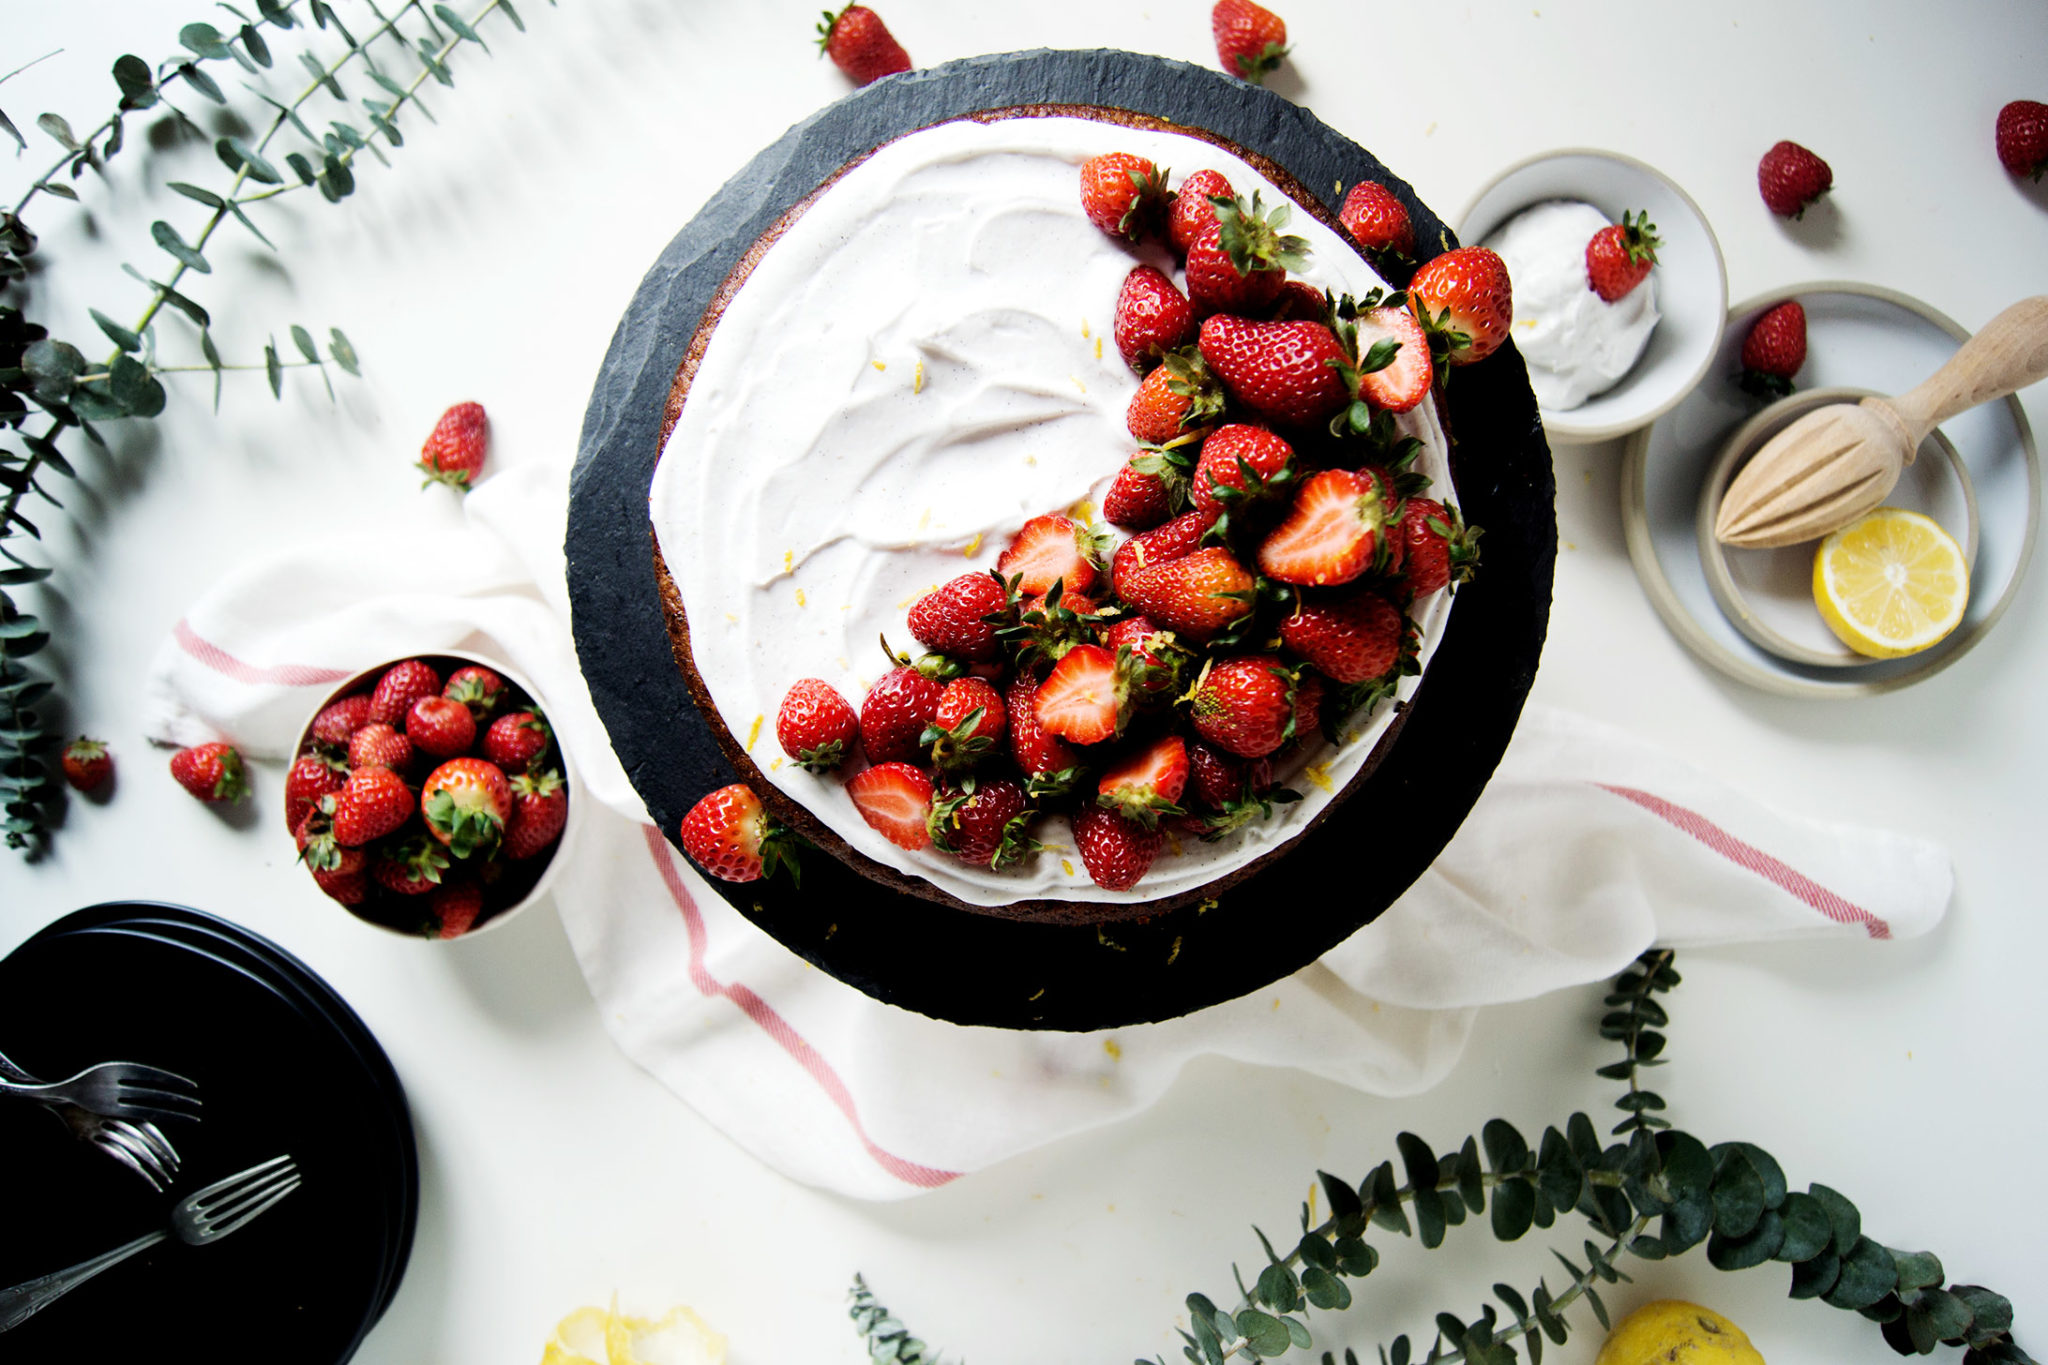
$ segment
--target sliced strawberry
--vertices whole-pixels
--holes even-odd
[[[1138,569],[1128,575],[1123,594],[1127,602],[1155,622],[1198,641],[1206,641],[1255,608],[1256,579],[1225,548],[1211,546],[1165,562]]]
[[[1090,877],[1098,885],[1111,890],[1126,890],[1138,882],[1156,859],[1164,838],[1162,831],[1148,829],[1109,810],[1090,805],[1073,814],[1073,829],[1077,846]]]
[[[1037,690],[1034,712],[1042,728],[1074,743],[1093,744],[1111,739],[1121,730],[1122,710],[1115,655],[1099,645],[1076,645],[1054,667]]]
[[[1160,817],[1185,813],[1176,805],[1187,783],[1190,769],[1187,747],[1180,735],[1166,735],[1107,773],[1098,784],[1097,803],[1149,829],[1156,827]]]
[[[898,847],[916,852],[931,845],[927,825],[933,793],[932,783],[925,773],[906,762],[887,762],[863,770],[848,781],[846,790],[864,821]]]
[[[1428,338],[1413,314],[1405,307],[1382,307],[1369,310],[1356,320],[1359,393],[1375,409],[1397,413],[1412,410],[1428,395],[1434,375]]]
[[[1325,470],[1305,480],[1288,515],[1260,544],[1257,563],[1265,574],[1281,582],[1299,585],[1326,586],[1353,581],[1372,567],[1386,532],[1386,513],[1376,482],[1349,470]]]
[[[1063,582],[1067,593],[1085,593],[1095,582],[1099,572],[1094,538],[1086,528],[1068,516],[1053,514],[1035,517],[1026,522],[997,560],[997,573],[1015,581],[1015,590],[1025,594],[1046,594],[1055,583]]]

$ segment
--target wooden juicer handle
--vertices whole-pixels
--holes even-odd
[[[2022,300],[2000,313],[1961,346],[1955,355],[1923,383],[1898,398],[1867,398],[1860,404],[1897,425],[1906,460],[1910,463],[1922,440],[1934,428],[1955,415],[2048,378],[2048,294]]]

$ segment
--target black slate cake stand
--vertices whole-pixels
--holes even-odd
[[[1247,994],[1304,967],[1384,911],[1450,841],[1500,760],[1532,683],[1547,625],[1556,543],[1553,469],[1524,366],[1512,346],[1452,374],[1447,401],[1456,497],[1468,520],[1485,528],[1481,575],[1459,591],[1444,635],[1393,745],[1349,797],[1277,859],[1207,904],[1099,928],[1026,923],[972,914],[884,888],[826,855],[809,858],[801,891],[780,878],[738,886],[713,884],[743,915],[810,963],[879,1000],[959,1024],[1077,1031],[1163,1020]],[[621,320],[588,404],[573,481],[566,545],[574,634],[582,668],[616,752],[653,818],[673,842],[682,817],[702,795],[738,779],[692,700],[668,637],[646,512],[669,388],[707,306],[742,256],[782,215],[856,159],[909,132],[983,111],[1040,106],[1112,108],[1205,130],[1269,162],[1328,203],[1335,186],[1380,181],[1407,206],[1425,257],[1456,243],[1448,228],[1375,158],[1305,110],[1263,89],[1184,63],[1118,51],[1037,51],[967,59],[879,80],[795,126],[726,184],[653,263]]]

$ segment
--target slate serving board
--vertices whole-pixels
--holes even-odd
[[[807,859],[801,892],[782,880],[716,888],[745,916],[809,962],[877,999],[958,1024],[1076,1031],[1163,1020],[1246,994],[1302,968],[1379,914],[1425,869],[1463,821],[1503,753],[1532,682],[1546,631],[1556,545],[1553,469],[1522,360],[1510,344],[1485,362],[1456,370],[1448,387],[1453,479],[1467,519],[1485,528],[1481,575],[1463,589],[1398,740],[1361,788],[1279,860],[1222,895],[1216,904],[1098,928],[1019,923],[967,913],[883,889],[823,853]],[[1447,227],[1374,157],[1300,107],[1261,88],[1185,63],[1119,51],[1040,51],[972,58],[890,77],[855,92],[794,127],[722,187],[654,262],[624,314],[592,391],[572,480],[566,549],[575,641],[594,701],[629,777],[671,842],[685,813],[703,794],[737,780],[689,696],[665,630],[646,509],[668,389],[706,306],[738,259],[782,214],[857,157],[914,130],[985,110],[1038,105],[1104,106],[1200,127],[1273,162],[1336,209],[1334,186],[1378,180],[1406,204],[1424,257],[1457,244]]]

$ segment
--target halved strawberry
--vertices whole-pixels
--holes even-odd
[[[1331,329],[1319,321],[1257,321],[1221,314],[1209,317],[1201,326],[1199,346],[1204,359],[1223,382],[1231,397],[1253,414],[1283,425],[1298,427],[1323,423],[1351,401],[1342,369],[1353,361]]]
[[[1028,519],[997,560],[997,572],[1013,582],[1014,591],[1028,595],[1046,594],[1056,582],[1063,582],[1068,593],[1085,593],[1094,583],[1099,573],[1097,541],[1089,529],[1068,516],[1053,514]]]
[[[1101,645],[1075,645],[1052,669],[1036,691],[1035,715],[1043,729],[1077,744],[1095,744],[1112,738],[1121,731],[1125,699],[1118,684],[1115,655]]]
[[[1410,411],[1428,395],[1433,379],[1433,366],[1428,338],[1419,322],[1407,308],[1389,306],[1370,309],[1355,320],[1358,354],[1358,381],[1360,396],[1376,409],[1397,413]]]
[[[846,791],[866,823],[898,847],[914,852],[930,845],[927,823],[933,792],[932,783],[925,773],[907,762],[887,762],[863,770],[848,781]]]
[[[1113,335],[1119,351],[1128,366],[1142,373],[1158,363],[1166,354],[1186,344],[1194,334],[1195,320],[1192,306],[1168,276],[1152,266],[1140,265],[1129,272],[1120,290],[1113,316]]]
[[[1255,608],[1256,579],[1225,548],[1211,546],[1165,562],[1134,570],[1128,575],[1122,592],[1127,602],[1155,622],[1198,641],[1206,641]]]
[[[1287,517],[1265,538],[1258,551],[1258,565],[1266,575],[1281,582],[1299,585],[1324,586],[1351,582],[1372,567],[1386,532],[1386,513],[1376,482],[1349,470],[1325,470],[1305,480]]]
[[[1155,828],[1161,817],[1185,813],[1177,804],[1189,777],[1189,758],[1185,741],[1176,734],[1162,737],[1107,773],[1098,784],[1097,803],[1147,828]]]
[[[1165,837],[1161,831],[1148,829],[1109,810],[1090,805],[1073,814],[1073,830],[1077,846],[1090,877],[1098,885],[1111,890],[1124,890],[1136,884],[1154,862]]]

